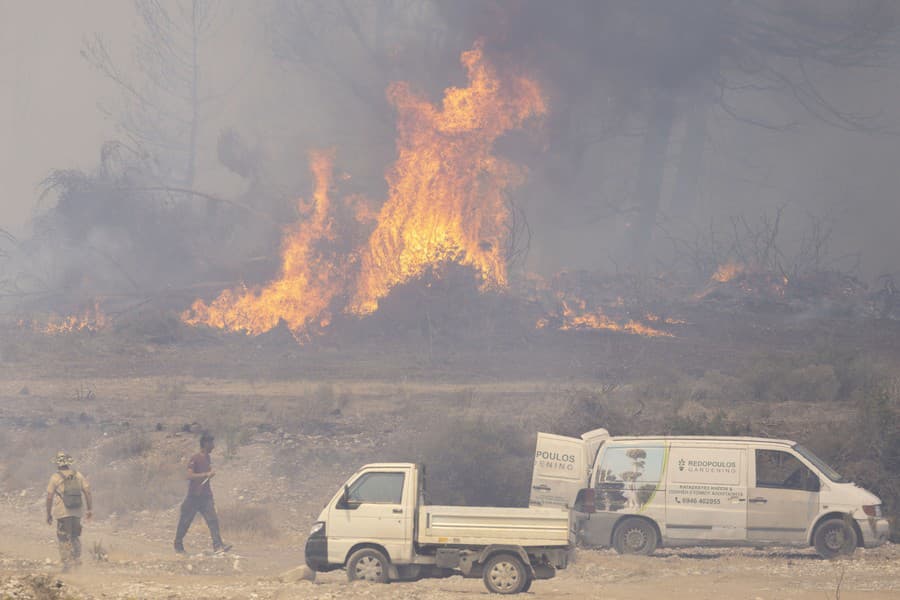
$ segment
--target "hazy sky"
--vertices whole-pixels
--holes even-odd
[[[115,137],[113,125],[96,107],[101,100],[114,105],[119,92],[79,55],[84,39],[102,33],[116,61],[128,61],[134,49],[136,18],[131,0],[0,0],[0,179],[0,227],[21,235],[35,210],[41,181],[52,169],[92,169],[97,166],[102,143]],[[841,132],[810,119],[794,133],[776,134],[736,124],[720,114],[711,120],[704,160],[708,163],[701,192],[699,223],[715,211],[727,215],[758,211],[791,201],[798,229],[806,223],[803,212],[839,218],[831,250],[839,255],[862,252],[868,276],[896,271],[900,247],[895,229],[900,212],[895,190],[900,188],[900,171],[895,166],[900,139]],[[303,70],[293,65],[281,70],[275,66],[261,15],[235,15],[219,46],[209,53],[214,91],[227,91],[201,135],[201,144],[214,150],[217,135],[224,126],[233,126],[255,147],[262,147],[267,183],[294,190],[293,175],[304,172],[306,152],[315,147],[336,145],[341,167],[361,176],[353,161],[365,139],[362,125],[347,118],[337,126],[327,117],[346,91],[302,79]],[[598,268],[608,263],[602,242],[618,224],[614,218],[602,223],[584,213],[605,196],[624,197],[631,195],[637,158],[635,140],[615,138],[607,143],[587,172],[591,176],[580,188],[585,197],[567,211],[559,210],[560,187],[555,181],[533,182],[531,223],[535,231],[529,267],[551,272],[559,268]],[[900,91],[900,79],[894,71],[873,73],[861,85],[855,80],[843,87],[854,92],[845,105],[861,112],[892,112],[893,99]],[[247,184],[221,169],[214,152],[204,152],[198,166],[199,188],[226,197],[239,197]],[[258,3],[223,2],[234,10],[252,12]],[[460,71],[453,61],[446,82],[459,82]],[[374,185],[370,195],[377,199],[384,190]],[[604,183],[604,175],[625,175]],[[413,84],[423,84],[409,71]],[[678,140],[669,151],[677,154]]]
[[[97,164],[100,143],[112,135],[112,124],[104,119],[97,108],[97,100],[114,92],[110,85],[81,58],[80,50],[84,37],[100,32],[113,44],[127,44],[134,24],[132,3],[122,0],[83,0],[76,2],[57,0],[0,0],[0,129],[3,133],[0,151],[0,227],[19,233],[32,214],[39,194],[38,184],[52,168],[89,168]]]

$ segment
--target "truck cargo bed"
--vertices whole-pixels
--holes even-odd
[[[572,542],[569,511],[559,508],[509,508],[446,506],[422,506],[419,511],[418,530],[418,540],[419,545],[436,544],[485,545],[512,543],[522,546],[564,546]]]

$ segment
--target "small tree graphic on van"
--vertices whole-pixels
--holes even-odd
[[[677,462],[679,471],[683,471],[686,463],[686,461],[682,458]]]

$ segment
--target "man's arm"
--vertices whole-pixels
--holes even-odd
[[[52,514],[53,492],[48,492],[46,496],[46,520],[48,524],[52,524],[53,520]]]
[[[187,479],[190,480],[204,479],[211,478],[215,473],[214,469],[207,472],[195,473],[189,464],[187,471]]]
[[[85,487],[83,490],[86,506],[86,519],[90,520],[92,517],[92,496],[91,492],[89,488]]]

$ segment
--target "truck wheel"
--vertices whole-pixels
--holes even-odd
[[[619,554],[632,554],[649,555],[653,553],[658,544],[658,537],[655,529],[647,520],[638,518],[627,518],[616,528],[613,540],[613,546]]]
[[[362,580],[377,583],[386,583],[388,580],[388,569],[389,561],[382,552],[373,548],[363,548],[353,553],[349,558],[347,564],[347,575],[349,581],[353,581]]]
[[[530,584],[530,575],[521,559],[513,554],[495,554],[486,562],[483,572],[483,580],[487,589],[492,593],[505,594],[516,594],[525,591]]]
[[[834,518],[826,521],[817,528],[813,540],[817,553],[824,558],[829,559],[842,555],[850,555],[855,551],[857,544],[857,536],[853,527],[840,518]]]

